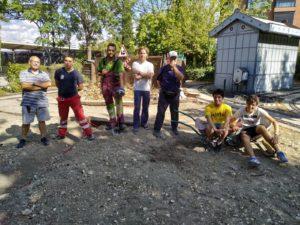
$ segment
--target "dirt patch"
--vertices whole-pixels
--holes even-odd
[[[92,142],[78,139],[74,142],[70,139],[63,141],[52,140],[51,145],[46,148],[35,142],[39,137],[33,137],[32,141],[22,151],[14,149],[12,145],[1,146],[1,175],[7,179],[14,177],[11,186],[1,189],[0,224],[297,224],[300,220],[300,163],[299,144],[294,141],[299,140],[300,134],[282,128],[283,138],[280,142],[291,162],[285,167],[279,166],[277,161],[259,156],[262,162],[260,170],[251,170],[246,167],[246,156],[241,152],[228,148],[218,153],[204,151],[199,144],[197,136],[183,129],[176,139],[166,130],[167,138],[164,142],[153,137],[151,131],[141,130],[138,136],[134,135],[129,131],[113,138],[102,126],[95,130],[96,140]]]

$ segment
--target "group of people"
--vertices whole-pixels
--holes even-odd
[[[278,160],[282,163],[287,163],[288,160],[285,154],[280,150],[278,144],[279,138],[279,128],[275,119],[269,115],[267,111],[259,107],[258,108],[259,100],[258,95],[249,95],[246,100],[246,106],[239,109],[233,115],[231,107],[223,102],[224,98],[224,94],[223,90],[218,89],[213,92],[213,102],[205,107],[205,115],[207,122],[205,133],[208,141],[214,140],[215,147],[220,147],[228,135],[234,133],[242,144],[249,156],[249,166],[256,167],[260,165],[260,161],[255,156],[251,143],[252,139],[260,135],[271,145],[272,149],[268,148],[266,154],[271,157],[277,156]],[[272,136],[263,122],[272,124],[274,129],[274,135]]]
[[[106,57],[101,59],[97,68],[101,83],[101,90],[109,116],[109,123],[106,129],[111,131],[113,135],[119,134],[126,129],[123,111],[123,97],[125,93],[125,70],[130,70],[134,78],[134,100],[133,123],[133,133],[138,135],[139,129],[150,129],[148,125],[151,84],[154,73],[154,65],[147,60],[149,52],[146,47],[139,47],[138,52],[138,59],[130,66],[117,57],[117,49],[115,43],[109,43],[106,50]],[[207,125],[205,131],[208,140],[217,137],[216,145],[220,146],[224,141],[227,135],[232,132],[239,132],[240,139],[250,156],[249,162],[253,167],[261,164],[255,156],[250,143],[252,137],[260,134],[275,148],[271,155],[277,154],[278,159],[282,162],[288,162],[285,154],[278,148],[278,126],[275,120],[264,110],[258,107],[258,96],[249,96],[246,107],[239,110],[233,115],[231,107],[223,103],[224,92],[218,89],[213,92],[214,101],[205,108],[205,116],[207,120]],[[38,121],[41,137],[41,143],[45,146],[49,145],[46,129],[46,121],[50,119],[46,91],[52,85],[48,74],[40,70],[40,60],[36,55],[29,58],[30,69],[20,72],[20,80],[23,92],[22,103],[22,136],[16,148],[23,148],[26,144],[26,140],[30,126],[36,116]],[[58,89],[58,95],[57,99],[60,124],[57,134],[57,139],[64,139],[67,134],[68,113],[71,107],[77,120],[83,130],[83,136],[92,141],[94,136],[88,120],[85,116],[78,92],[83,89],[83,76],[73,67],[74,59],[68,55],[64,60],[64,66],[54,72],[55,84]],[[172,133],[178,136],[178,113],[180,94],[180,87],[184,78],[184,69],[177,64],[177,52],[172,50],[169,54],[168,63],[160,68],[156,81],[159,87],[159,95],[156,118],[154,125],[153,135],[158,138],[164,138],[161,129],[163,125],[166,109],[170,107]],[[262,118],[269,120],[275,126],[273,138],[261,123]]]

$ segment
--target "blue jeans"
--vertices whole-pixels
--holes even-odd
[[[143,126],[147,125],[148,120],[149,116],[149,111],[148,113],[149,108],[150,98],[150,91],[143,91],[135,90],[134,93],[134,104],[133,127],[134,129],[138,129],[140,125]],[[142,101],[142,113],[140,118],[140,116],[141,103]]]

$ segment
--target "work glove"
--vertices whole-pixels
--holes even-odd
[[[116,88],[115,92],[117,96],[121,97],[125,95],[125,89],[123,87],[120,87]]]

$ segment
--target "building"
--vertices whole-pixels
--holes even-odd
[[[284,23],[290,26],[300,27],[300,0],[272,0],[272,4],[268,18],[270,20],[275,20],[273,21]],[[242,0],[241,3],[241,8],[245,9],[251,7],[250,5],[253,0]]]
[[[300,36],[300,29],[290,27],[285,24],[269,20],[261,19],[244,14],[237,10],[222,23],[211,31],[209,35],[217,38],[217,54],[215,78],[214,84],[216,88],[220,88],[228,92],[259,93],[292,88],[295,71],[298,47]]]

